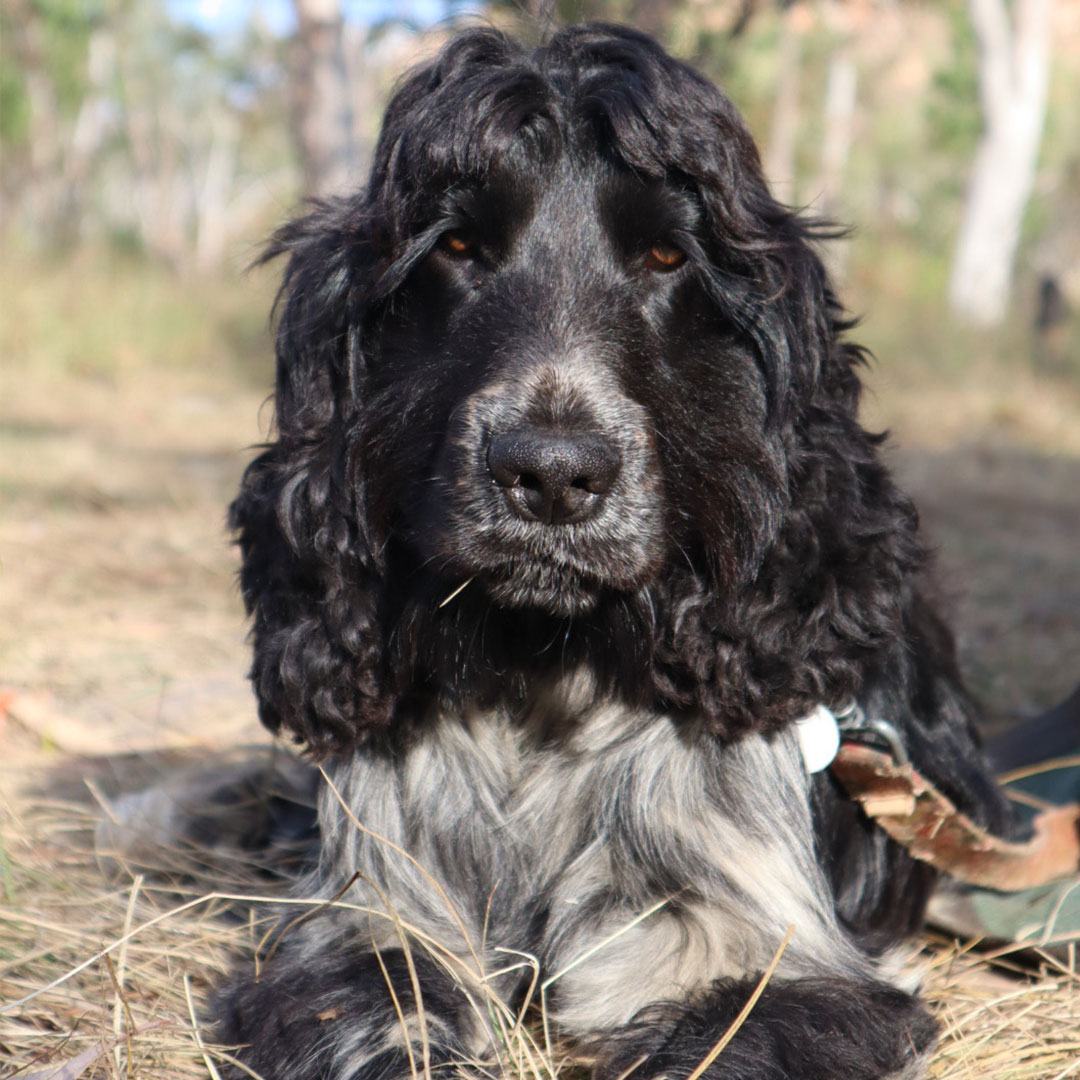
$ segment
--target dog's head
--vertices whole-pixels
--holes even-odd
[[[255,613],[256,679],[263,719],[325,749],[346,746],[421,695],[493,697],[544,666],[588,663],[615,694],[700,715],[721,734],[772,726],[849,690],[862,661],[899,629],[899,592],[917,557],[910,512],[875,459],[875,441],[856,424],[858,351],[837,341],[843,327],[806,224],[771,199],[753,143],[732,105],[715,88],[636,31],[595,25],[567,29],[533,52],[491,30],[466,31],[402,84],[388,108],[368,187],[353,197],[327,203],[280,232],[270,253],[289,252],[278,335],[277,440],[250,468],[233,513],[244,551],[244,594]]]

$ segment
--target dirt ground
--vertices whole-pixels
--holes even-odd
[[[235,582],[237,559],[224,526],[225,511],[253,445],[265,437],[271,411],[256,380],[221,371],[154,371],[140,366],[107,378],[34,373],[26,367],[6,372],[0,388],[0,676],[7,729],[0,729],[0,746],[101,754],[182,746],[217,745],[261,737],[247,683],[246,626]],[[970,677],[998,722],[1037,711],[1064,696],[1080,679],[1080,397],[1075,387],[1031,381],[997,390],[899,383],[877,374],[868,400],[868,423],[893,426],[892,461],[921,508],[925,528],[938,550],[939,575]]]
[[[264,395],[240,384],[157,372],[132,374],[119,381],[72,379],[9,386],[0,409],[0,488],[4,502],[0,526],[0,608],[0,679],[9,694],[9,722],[34,736],[43,749],[100,754],[259,737],[246,680],[245,621],[235,582],[236,558],[225,529],[225,512],[253,444],[261,437],[257,422]]]

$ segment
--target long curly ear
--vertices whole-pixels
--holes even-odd
[[[790,502],[777,537],[757,580],[761,593],[788,596],[789,602],[773,614],[755,598],[745,605],[748,616],[773,621],[786,645],[783,658],[790,693],[802,711],[816,700],[836,703],[861,692],[877,673],[908,650],[907,612],[914,599],[927,556],[917,531],[918,519],[910,500],[896,485],[880,454],[884,435],[869,432],[861,425],[858,412],[864,351],[844,339],[852,323],[844,318],[813,245],[818,227],[791,217],[787,223],[788,287],[776,300],[774,319],[790,333],[791,402],[786,421]]]
[[[753,650],[722,646],[720,670],[741,689],[755,723],[779,724],[823,701],[836,703],[859,691],[887,656],[907,649],[905,619],[926,557],[911,502],[896,486],[879,452],[884,437],[864,430],[858,416],[864,350],[845,339],[854,322],[844,316],[816,247],[843,234],[835,226],[796,214],[772,198],[761,172],[758,155],[747,139],[726,139],[705,174],[711,178],[710,220],[727,246],[733,293],[768,376],[772,395],[770,418],[785,448],[788,501],[754,580],[732,607],[733,641],[753,642]]]
[[[377,620],[382,575],[373,538],[365,520],[364,491],[349,436],[360,414],[364,374],[361,343],[364,315],[364,279],[372,277],[374,260],[360,202],[320,202],[311,214],[281,229],[263,257],[290,256],[279,298],[280,317],[277,332],[276,439],[249,465],[229,516],[243,552],[241,584],[248,611],[253,615],[254,662],[252,673],[262,722],[272,731],[288,730],[318,754],[353,747],[367,731],[387,724],[394,704],[387,688]]]
[[[862,351],[843,340],[848,327],[814,245],[837,231],[801,218],[770,195],[753,142],[731,104],[713,89],[678,71],[679,100],[694,101],[698,138],[667,146],[663,125],[653,123],[654,142],[697,187],[706,210],[709,231],[712,298],[753,345],[768,389],[769,410],[764,437],[773,440],[784,459],[783,505],[778,504],[749,567],[751,575],[735,597],[701,595],[701,618],[688,617],[695,604],[681,603],[679,630],[660,648],[660,686],[691,686],[690,703],[722,733],[782,726],[822,701],[837,703],[859,690],[884,655],[904,648],[904,612],[924,557],[913,509],[880,460],[880,438],[865,431],[857,419]],[[696,678],[680,677],[679,667],[695,672]]]

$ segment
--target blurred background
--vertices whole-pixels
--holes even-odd
[[[493,3],[428,0],[2,0],[0,24],[0,741],[86,753],[226,742],[255,734],[242,615],[224,512],[252,446],[268,434],[272,358],[268,319],[278,268],[244,271],[265,238],[304,198],[361,184],[386,98],[403,69],[437,49],[456,23],[486,21],[538,40],[547,25],[594,17],[638,25],[716,80],[744,112],[780,198],[855,227],[825,254],[847,306],[864,320],[856,336],[875,351],[864,412],[867,425],[893,430],[891,459],[921,505],[968,672],[998,724],[1053,703],[1080,679],[1080,17],[1078,0],[804,0],[633,0]]]

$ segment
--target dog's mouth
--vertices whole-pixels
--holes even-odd
[[[517,609],[535,609],[559,616],[583,615],[595,608],[600,596],[608,585],[597,576],[586,574],[569,564],[522,559],[509,561],[501,565],[480,570],[473,577],[495,603],[503,607]]]
[[[481,590],[495,605],[509,609],[532,609],[559,616],[587,614],[607,595],[635,593],[653,580],[665,561],[664,547],[659,543],[627,544],[609,531],[590,530],[587,536],[550,537],[539,527],[529,536],[504,537],[495,530],[461,528],[444,532],[432,530],[414,540],[423,563],[437,569],[439,606],[451,604],[459,591],[468,590],[470,596]],[[566,531],[576,531],[578,527],[569,526]]]

